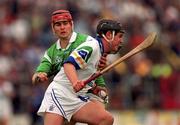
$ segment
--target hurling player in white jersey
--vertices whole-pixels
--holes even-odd
[[[101,106],[99,106],[92,101],[88,100],[88,96],[85,96],[88,90],[92,87],[92,83],[85,85],[83,81],[88,78],[97,71],[97,66],[102,55],[104,53],[110,54],[118,52],[121,46],[123,36],[124,32],[121,25],[118,21],[105,19],[100,21],[97,27],[97,33],[98,35],[97,40],[89,36],[86,41],[76,48],[70,55],[64,63],[64,67],[60,71],[55,77],[53,81],[50,84],[46,91],[40,108],[38,112],[40,115],[44,115],[44,125],[63,125],[66,118],[69,122],[72,117],[76,121],[93,125],[113,125],[113,119],[112,115],[108,112]]]
[[[71,53],[74,49],[82,43],[86,41],[86,40],[89,35],[80,33],[74,31],[73,26],[74,28],[73,21],[71,14],[68,10],[64,10],[60,9],[61,10],[56,10],[52,13],[51,18],[51,24],[53,32],[56,36],[58,40],[49,47],[45,53],[40,63],[32,77],[32,82],[35,86],[35,84],[48,82],[50,77],[52,78],[54,76],[60,71],[64,61]],[[99,76],[95,81],[95,82],[97,86],[94,88],[90,90],[88,90],[88,96],[91,100],[92,101],[103,107],[105,107],[105,105],[108,101],[107,91],[106,87],[105,82],[102,76]],[[98,63],[98,68],[101,69],[105,67],[106,65],[106,54],[102,54],[104,55],[101,58],[99,65]],[[77,122],[72,119],[71,118],[70,125],[75,125],[76,123]],[[103,91],[105,93],[103,97],[97,93],[101,93]]]

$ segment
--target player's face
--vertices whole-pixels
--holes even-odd
[[[72,32],[72,23],[70,21],[64,20],[60,20],[62,21],[59,21],[55,23],[54,24],[53,28],[55,33],[60,39],[64,39],[69,38]]]
[[[123,38],[123,33],[120,33],[120,32],[116,34],[113,41],[112,40],[112,44],[111,53],[117,53],[122,46]]]

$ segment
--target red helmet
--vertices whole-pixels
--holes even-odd
[[[58,22],[60,20],[66,20],[71,21],[72,19],[72,17],[69,11],[67,10],[57,10],[52,13],[51,22],[54,23]]]

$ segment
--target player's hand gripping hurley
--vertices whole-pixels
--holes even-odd
[[[148,37],[140,44],[129,52],[123,56],[118,59],[113,63],[102,70],[98,71],[94,74],[88,79],[84,81],[84,83],[85,85],[98,77],[114,67],[120,63],[134,55],[147,48],[151,46],[154,42],[157,36],[155,32],[152,32],[152,33],[148,35]]]

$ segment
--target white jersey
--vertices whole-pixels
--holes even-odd
[[[45,95],[38,113],[39,114],[46,112],[49,112],[58,114],[69,120],[71,119],[72,115],[88,102],[89,101],[84,98],[82,98],[91,87],[90,83],[84,87],[80,92],[76,93],[75,93],[71,83],[64,72],[63,66],[62,68],[59,72],[54,78],[52,83],[51,83],[46,91]],[[74,50],[70,55],[65,62],[71,63],[75,66],[79,80],[85,80],[95,73],[97,70],[98,63],[103,51],[101,42],[89,36],[86,40],[87,41],[83,43]]]
[[[77,73],[79,80],[85,80],[95,73],[97,70],[97,66],[99,62],[99,60],[101,56],[101,51],[99,45],[99,43],[93,38],[89,36],[86,41],[79,46],[71,53],[69,57],[66,61],[66,62],[70,62],[75,65],[76,69],[77,69]],[[55,76],[54,81],[62,85],[69,86],[71,86],[70,89],[72,86],[72,85],[68,79],[65,73],[63,67],[60,72]],[[86,93],[88,89],[90,89],[91,88],[90,83],[88,86],[87,84],[85,88],[81,90],[81,94],[82,92]]]

